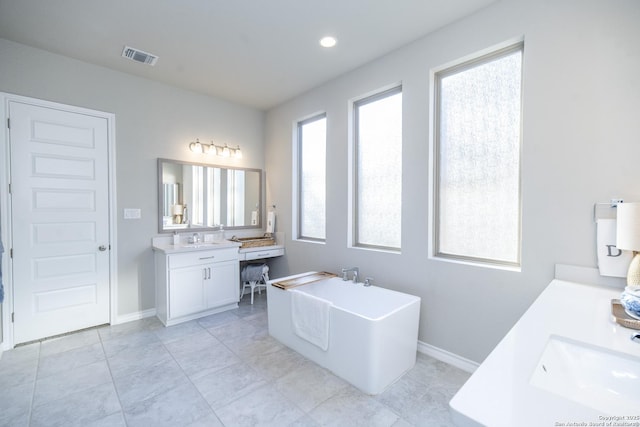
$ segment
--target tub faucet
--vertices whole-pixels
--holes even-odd
[[[343,278],[343,282],[348,280],[348,272],[353,272],[353,283],[357,283],[358,279],[359,272],[359,268],[357,267],[353,267],[351,268],[344,268],[341,270],[343,275],[342,280]]]

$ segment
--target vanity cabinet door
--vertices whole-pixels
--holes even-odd
[[[206,280],[205,289],[207,303],[207,307],[211,308],[231,303],[238,302],[239,298],[239,286],[238,282],[239,270],[239,263],[235,261],[214,263],[207,266],[210,270],[209,279]]]
[[[206,271],[205,266],[198,265],[188,267],[171,269],[169,275],[169,318],[174,318],[204,310],[207,308],[205,293]]]

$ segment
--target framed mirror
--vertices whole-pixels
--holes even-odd
[[[158,158],[158,198],[159,202],[158,215],[159,233],[166,233],[183,230],[194,231],[204,231],[214,229],[223,224],[224,229],[262,228],[261,219],[262,171],[258,169],[240,168],[188,162]]]

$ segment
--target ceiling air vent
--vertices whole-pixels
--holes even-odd
[[[127,46],[125,46],[122,53],[122,56],[131,60],[149,65],[154,66],[158,59],[158,56]]]

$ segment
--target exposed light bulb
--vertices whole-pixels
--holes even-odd
[[[203,147],[201,143],[200,144],[199,139],[196,139],[196,141],[189,144],[189,147],[192,152],[199,153],[203,153]]]
[[[206,144],[206,148],[205,152],[208,154],[217,154],[215,145],[214,144],[212,140],[211,143],[207,145]]]

